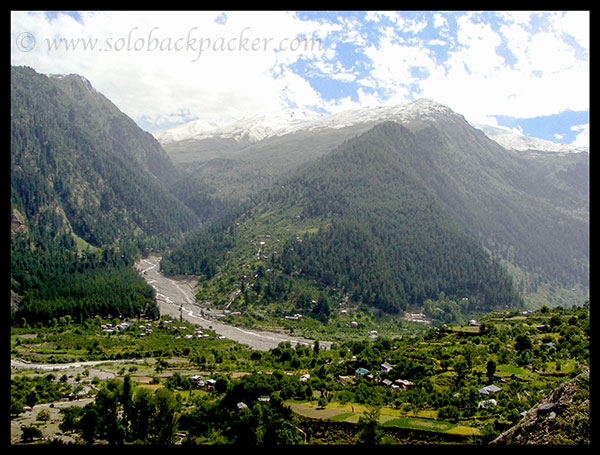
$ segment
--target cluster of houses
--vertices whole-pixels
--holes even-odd
[[[138,328],[140,331],[138,335],[138,336],[143,337],[153,332],[152,325],[150,324],[146,324],[144,325],[139,325]]]
[[[110,334],[118,332],[134,327],[134,324],[130,322],[123,322],[116,325],[110,323],[102,324],[100,327],[103,333]],[[165,329],[179,332],[191,330],[189,327],[177,325],[175,320],[165,320],[161,322],[161,327]],[[186,339],[201,338],[209,338],[210,336],[199,329],[195,329],[193,334],[177,335],[176,339],[182,338]],[[141,324],[137,326],[138,330],[138,336],[143,337],[153,332],[153,323],[148,323],[146,324]],[[220,336],[216,339],[220,339],[225,338]]]
[[[354,376],[348,376],[338,375],[336,379],[343,385],[347,385],[354,384],[357,380],[362,379],[375,382],[375,381],[379,381],[379,383],[394,390],[404,391],[415,384],[409,380],[401,379],[392,380],[388,379],[378,379],[378,374],[373,374],[363,367],[360,367],[355,370]],[[383,372],[384,373],[391,371],[394,366],[386,362],[380,365],[380,369],[379,373]]]
[[[187,334],[183,335],[183,339],[192,339],[196,338],[198,339],[211,337],[200,329],[196,328],[193,334]],[[190,327],[183,326],[179,326],[171,323],[176,323],[172,320],[166,320],[162,323],[166,324],[170,324],[166,327],[168,330],[181,331],[188,331]],[[176,339],[182,338],[179,334]],[[217,337],[217,339],[221,339],[225,337]]]
[[[121,331],[127,329],[132,326],[132,324],[128,322],[122,322],[122,323],[115,325],[111,323],[102,324],[100,328],[101,328],[102,332],[108,334]]]
[[[100,327],[103,333],[110,334],[120,332],[131,328],[135,325],[130,322],[124,322],[114,325],[111,323],[102,324]],[[139,332],[138,336],[142,337],[153,332],[153,327],[151,323],[146,324],[142,324],[138,325]]]
[[[201,376],[200,375],[197,375],[190,377],[190,380],[194,382],[196,388],[205,388],[208,390],[212,390],[216,384],[216,380],[212,379],[205,379]]]
[[[199,329],[196,329],[194,333],[195,334],[187,334],[183,336],[184,339],[203,338],[207,338],[210,336],[207,334],[203,333],[203,331]]]

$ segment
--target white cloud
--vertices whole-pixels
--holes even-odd
[[[438,13],[439,14],[434,14],[434,27],[439,28],[437,29],[447,30],[448,28],[448,23],[445,17]]]
[[[571,130],[579,132],[574,140],[570,145],[581,147],[579,146],[585,147],[589,147],[589,124],[581,124],[583,125],[578,125],[571,127]]]
[[[446,41],[439,39],[433,39],[429,41],[428,41],[427,45],[430,46],[446,46],[448,43]]]
[[[533,33],[529,30],[530,14],[519,13],[514,15],[505,12],[508,23],[496,31],[486,24],[471,22],[467,16],[458,19],[459,28],[457,39],[460,48],[450,53],[444,67],[437,68],[421,85],[424,92],[431,97],[445,103],[474,121],[480,121],[491,114],[521,117],[534,117],[553,114],[568,110],[586,110],[589,106],[589,60],[577,58],[577,52],[564,37],[564,29],[555,28],[560,21],[552,21],[554,16],[550,17],[548,29],[553,31]],[[507,48],[516,60],[512,65],[506,65],[495,49],[502,44]],[[579,27],[585,30],[587,26],[586,15],[577,15]],[[578,33],[585,41],[586,31]]]
[[[161,123],[181,119],[212,117],[218,119],[233,118],[281,108],[287,98],[295,93],[313,103],[315,96],[288,75],[282,80],[274,80],[271,70],[274,66],[290,64],[301,55],[315,56],[323,52],[318,43],[305,49],[298,36],[309,37],[327,32],[328,28],[309,21],[300,21],[292,14],[284,12],[239,13],[228,12],[225,24],[215,22],[220,12],[121,12],[83,13],[81,24],[65,14],[50,20],[44,13],[12,12],[11,59],[13,65],[27,65],[43,73],[77,73],[89,79],[93,85],[132,118]],[[36,47],[28,53],[16,48],[17,38],[23,32],[30,33],[36,40]],[[48,45],[62,38],[70,39],[69,44],[78,44],[77,49],[49,49]],[[81,44],[96,41],[95,51],[84,50]]]
[[[589,12],[501,12],[496,15],[499,20],[474,13],[432,13],[427,21],[424,15],[388,11],[367,13],[364,21],[342,15],[339,22],[301,20],[297,14],[282,11],[264,12],[154,12],[82,12],[80,22],[65,14],[50,19],[43,13],[12,12],[11,17],[11,62],[15,65],[28,65],[42,73],[78,73],[89,79],[94,86],[131,117],[148,125],[173,123],[197,118],[221,121],[272,111],[291,104],[335,111],[361,105],[391,104],[409,101],[417,93],[446,104],[472,121],[490,120],[492,115],[531,117],[554,114],[569,109],[577,111],[589,109]],[[356,86],[355,102],[346,94],[342,98],[329,101],[293,68],[302,57],[311,62],[308,76],[316,75]],[[368,71],[345,68],[337,58],[335,43],[353,44],[360,47]],[[97,40],[105,51],[75,50],[49,50],[47,44],[58,38]],[[30,50],[17,47],[25,31],[35,38],[35,48]],[[311,48],[304,49],[296,37],[316,37],[321,41]],[[147,49],[153,38],[158,47]],[[206,48],[200,53],[200,38]],[[137,45],[143,49],[126,50]]]

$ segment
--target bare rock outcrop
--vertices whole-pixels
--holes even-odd
[[[539,403],[527,412],[523,419],[516,425],[512,427],[493,440],[490,444],[506,445],[589,445],[591,434],[589,407],[590,386],[588,369],[574,378],[563,383],[551,392]]]

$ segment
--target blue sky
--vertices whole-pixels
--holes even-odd
[[[153,131],[197,119],[225,123],[247,116],[266,113],[290,107],[314,113],[332,113],[363,106],[402,104],[425,96],[448,106],[472,122],[508,127],[532,136],[564,143],[587,145],[589,132],[589,12],[562,12],[380,11],[161,12],[13,12],[11,16],[11,60],[13,65],[26,65],[44,73],[78,73],[90,80],[91,84],[147,130]]]

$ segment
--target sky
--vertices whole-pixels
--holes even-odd
[[[590,15],[588,11],[259,11],[78,11],[11,11],[11,65],[25,65],[45,74],[78,74],[88,79],[92,85],[147,131],[154,132],[194,120],[224,124],[245,117],[291,108],[312,113],[328,114],[365,106],[386,106],[406,103],[421,98],[430,98],[463,115],[470,122],[506,127],[530,136],[578,146],[589,146],[590,54]]]

